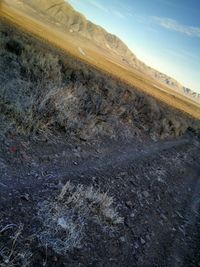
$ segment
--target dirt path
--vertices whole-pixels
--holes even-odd
[[[81,153],[79,153],[78,158],[76,157],[77,153],[75,153],[75,157],[63,162],[63,154],[68,154],[72,151],[65,151],[61,146],[56,149],[62,151],[56,154],[56,164],[52,165],[47,164],[43,163],[43,159],[45,161],[46,157],[54,157],[56,152],[52,149],[53,154],[51,156],[50,154],[46,155],[45,148],[40,158],[41,163],[39,166],[39,170],[37,163],[36,166],[37,170],[43,178],[42,182],[44,182],[45,177],[48,179],[51,177],[51,179],[57,179],[57,173],[59,173],[59,179],[63,179],[65,177],[75,177],[81,174],[86,174],[104,173],[111,169],[125,169],[132,164],[134,164],[139,161],[144,161],[150,158],[152,159],[157,157],[161,152],[166,151],[183,146],[189,143],[189,139],[182,139],[180,140],[160,142],[155,143],[148,146],[142,147],[131,146],[131,144],[122,146],[111,147],[105,152],[96,153],[96,156],[94,156],[84,159],[81,158]],[[25,179],[25,181],[23,176],[21,180],[13,181],[5,177],[5,179],[1,179],[1,186],[0,191],[5,194],[10,190],[15,189],[13,190],[22,189],[25,185],[25,187],[31,182],[32,188],[33,186],[31,179]],[[23,173],[25,167],[21,165],[19,171],[21,168]],[[44,176],[44,173],[52,173],[48,176]],[[2,157],[2,161],[4,161],[4,157]],[[62,166],[64,162],[66,165]],[[36,183],[36,187],[39,185]],[[35,169],[33,165],[33,170]]]

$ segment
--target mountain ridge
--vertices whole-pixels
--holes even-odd
[[[149,76],[160,83],[168,86],[172,89],[185,95],[193,99],[200,101],[200,94],[192,91],[191,89],[187,88],[174,79],[163,73],[148,66],[143,62],[137,58],[137,57],[120,38],[115,35],[108,32],[102,27],[89,21],[84,15],[74,9],[70,3],[63,0],[23,0],[24,3],[27,4],[36,10],[43,13],[43,14],[52,19],[55,23],[59,23],[62,28],[71,32],[76,33],[82,37],[86,38],[95,44],[105,49],[110,53],[114,53],[123,63]]]

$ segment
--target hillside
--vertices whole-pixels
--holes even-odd
[[[52,21],[56,23],[59,23],[60,27],[64,28],[67,34],[68,32],[79,35],[82,37],[86,38],[91,42],[102,48],[109,53],[112,54],[114,53],[117,57],[123,64],[131,67],[138,70],[144,74],[146,74],[157,81],[163,84],[168,86],[173,89],[190,97],[199,101],[200,99],[200,94],[196,93],[182,85],[174,79],[148,66],[138,59],[122,41],[116,36],[107,32],[103,28],[99,26],[94,24],[88,20],[81,14],[73,9],[71,5],[63,0],[23,0],[23,2],[29,5],[33,8],[39,12],[41,12]]]
[[[68,266],[72,267],[83,266],[109,267],[130,266],[155,266],[172,267],[177,261],[180,267],[199,265],[199,199],[200,185],[199,181],[200,165],[200,122],[180,111],[171,107],[113,76],[100,70],[54,45],[35,36],[2,17],[0,21],[0,112],[1,116],[0,133],[0,267],[55,267]]]

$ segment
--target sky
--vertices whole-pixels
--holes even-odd
[[[185,86],[199,93],[200,93],[200,0],[111,0],[68,0],[71,5],[78,11],[85,15],[88,19],[104,28],[109,32],[118,36],[121,40],[125,42],[132,51],[137,57],[148,65],[174,78]]]

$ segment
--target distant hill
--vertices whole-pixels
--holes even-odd
[[[78,12],[68,3],[63,0],[23,0],[23,2],[27,4],[36,10],[42,13],[53,21],[59,23],[61,27],[69,32],[74,33],[89,40],[93,43],[101,47],[106,50],[110,53],[115,53],[118,58],[125,64],[138,70],[143,73],[148,75],[157,81],[168,86],[173,89],[199,101],[200,101],[200,94],[194,92],[190,89],[185,87],[178,82],[174,79],[148,66],[138,59],[134,53],[116,36],[107,32],[106,30],[99,26],[87,20],[85,16]]]

